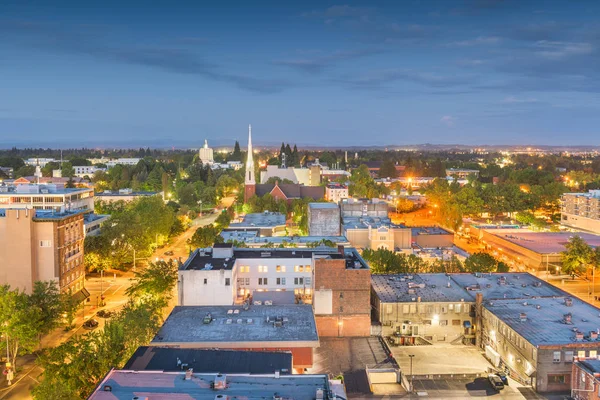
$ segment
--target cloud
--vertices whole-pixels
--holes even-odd
[[[453,127],[457,119],[457,118],[454,117],[449,115],[444,115],[446,116],[441,117],[440,122],[445,125],[449,127]]]
[[[274,65],[278,65],[285,66],[300,70],[300,71],[314,74],[319,73],[328,68],[343,61],[372,55],[382,53],[381,50],[375,48],[362,49],[349,51],[337,51],[325,56],[310,58],[300,58],[274,61]]]
[[[533,98],[520,98],[513,96],[509,96],[505,98],[502,101],[503,104],[516,104],[533,103],[537,103],[539,99]]]
[[[294,85],[289,81],[245,75],[227,72],[223,67],[208,61],[194,52],[176,47],[154,47],[106,45],[99,39],[105,34],[96,28],[90,29],[82,29],[70,31],[53,24],[44,24],[26,21],[11,21],[0,24],[0,33],[13,36],[15,40],[21,41],[25,45],[47,51],[89,56],[100,60],[109,61],[152,68],[171,73],[192,75],[219,82],[230,83],[241,89],[259,93],[275,93],[280,92]]]
[[[454,46],[465,47],[470,46],[493,45],[497,44],[501,42],[501,38],[497,36],[479,36],[469,40],[457,41],[449,43],[449,46]]]
[[[549,59],[559,59],[590,54],[595,50],[591,43],[582,43],[553,41],[544,41],[546,40],[536,42],[536,48],[540,49],[535,53]]]
[[[347,77],[338,79],[338,81],[353,89],[365,89],[370,90],[377,89],[381,89],[397,81],[402,81],[414,83],[433,88],[446,88],[458,86],[462,86],[472,81],[472,77],[460,76],[448,76],[406,69],[387,69],[385,70],[375,70],[357,77]]]

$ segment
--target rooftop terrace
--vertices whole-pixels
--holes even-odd
[[[287,347],[318,347],[318,339],[315,320],[311,305],[256,306],[252,305],[246,310],[238,306],[177,306],[173,310],[153,340],[152,345],[158,345],[180,343],[194,344],[206,347],[247,348],[248,346],[265,347],[277,347],[283,345]]]

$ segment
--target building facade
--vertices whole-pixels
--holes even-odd
[[[344,199],[350,198],[349,197],[348,187],[346,185],[338,184],[327,184],[325,191],[325,200],[335,203],[340,203]]]
[[[57,211],[66,210],[92,212],[94,209],[94,193],[93,189],[87,188],[66,188],[62,185],[56,184],[20,184],[15,186],[0,186],[0,209],[5,208],[27,208],[39,210],[52,210]]]
[[[591,358],[580,357],[575,357],[572,365],[571,384],[571,397],[577,400],[596,400],[600,399],[600,361],[597,357]]]
[[[598,234],[600,234],[600,190],[591,190],[587,193],[566,193],[561,196],[561,224],[574,228]]]
[[[199,151],[199,158],[203,165],[210,165],[214,163],[213,150],[212,148],[208,147],[208,144],[206,139],[204,145]]]
[[[84,252],[83,241],[84,237],[83,220],[83,212],[68,212],[56,213],[49,211],[42,211],[27,209],[2,209],[0,213],[0,254],[2,258],[0,265],[0,283],[31,293],[35,281],[55,281],[62,292],[72,291],[74,293],[83,290],[85,271],[83,260]]]
[[[340,225],[341,222],[340,217],[340,210],[338,205],[333,203],[309,203],[307,215],[308,219],[308,235],[313,236],[340,236],[341,232]]]

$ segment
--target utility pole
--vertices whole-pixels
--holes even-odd
[[[413,391],[413,359],[415,355],[413,354],[409,354],[410,362],[410,382],[409,386],[410,392],[411,394]]]

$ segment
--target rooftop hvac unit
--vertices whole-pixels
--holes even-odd
[[[578,342],[583,340],[583,336],[584,336],[582,332],[576,332],[575,339],[575,341],[579,341]]]
[[[226,375],[221,374],[217,374],[215,377],[214,382],[214,390],[222,390],[226,389]]]
[[[262,305],[262,301],[256,300],[252,303],[255,305]]]
[[[273,305],[273,301],[271,300],[265,300],[264,305],[268,306],[272,306]]]

